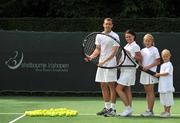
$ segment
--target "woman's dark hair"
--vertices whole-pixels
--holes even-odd
[[[131,29],[127,29],[129,30],[126,30],[125,34],[128,34],[126,33],[133,35],[134,37],[134,41],[136,41],[136,36],[135,32]]]

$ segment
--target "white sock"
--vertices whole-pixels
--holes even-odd
[[[114,111],[116,108],[116,104],[115,103],[111,103],[111,107]]]
[[[106,109],[110,109],[111,105],[110,102],[105,102],[105,107]]]
[[[131,106],[129,105],[124,107],[126,108],[124,109],[131,110]]]
[[[152,112],[152,110],[148,109],[147,110],[148,112]]]

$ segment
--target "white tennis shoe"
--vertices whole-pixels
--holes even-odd
[[[154,113],[150,111],[146,111],[142,113],[141,116],[147,117],[154,116]]]
[[[128,117],[126,116],[131,116],[133,112],[134,111],[130,108],[131,109],[126,109],[121,113],[116,114],[119,116]]]
[[[170,117],[170,113],[168,112],[162,112],[160,115],[160,117],[167,118],[165,117]]]

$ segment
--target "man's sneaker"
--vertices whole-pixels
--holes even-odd
[[[116,115],[116,110],[111,108],[103,115],[106,117],[112,117]]]
[[[108,112],[108,109],[104,108],[101,110],[102,111],[95,113],[98,115],[103,115]]]
[[[168,112],[162,112],[160,115],[160,117],[167,118],[165,117],[170,117],[170,113]]]
[[[130,110],[126,109],[121,113],[116,114],[119,116],[128,117],[126,116],[131,116],[133,111],[131,110],[133,109],[128,109]]]
[[[154,116],[153,112],[151,111],[145,111],[145,112],[140,115],[142,116],[147,117],[151,116]]]

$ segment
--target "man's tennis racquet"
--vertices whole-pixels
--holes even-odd
[[[97,35],[101,35],[102,36],[107,40],[113,43],[115,42],[119,44],[120,46],[118,49],[117,53],[116,54],[116,58],[117,64],[116,64],[112,66],[98,66],[98,67],[106,69],[111,69],[123,67],[135,67],[140,70],[150,74],[154,76],[157,73],[150,70],[144,71],[142,66],[139,65],[126,51],[122,45],[121,46],[119,40],[110,35],[104,34],[106,33],[97,32],[93,32],[86,36],[84,40],[83,39],[82,48],[82,53],[84,58],[86,58],[86,57],[91,55],[94,51],[96,47],[95,43],[96,37]],[[99,61],[99,56],[97,56],[97,57],[93,59],[90,61],[88,62],[94,63],[92,64],[98,65]],[[124,62],[126,58],[127,57],[131,60],[133,64],[131,65],[123,65]]]

